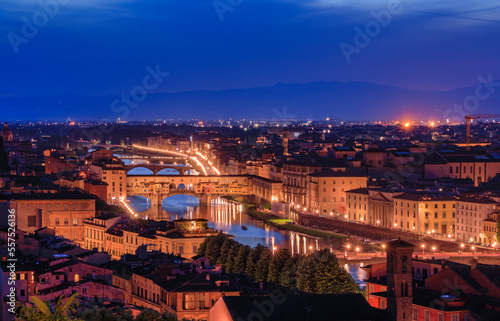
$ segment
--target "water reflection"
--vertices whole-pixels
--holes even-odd
[[[241,204],[217,202],[207,206],[199,206],[199,202],[197,198],[189,195],[175,195],[165,199],[161,207],[151,206],[151,202],[148,198],[137,196],[129,197],[130,203],[130,207],[142,217],[157,220],[165,220],[186,219],[203,218],[209,221],[208,226],[234,236],[235,240],[243,244],[249,245],[253,247],[260,243],[265,245],[272,249],[287,248],[294,254],[307,254],[324,247],[318,238],[310,237],[290,231],[284,231],[278,230],[250,217],[246,214],[245,209]]]
[[[364,281],[366,278],[366,271],[360,268],[363,266],[363,263],[351,263],[349,264],[345,264],[344,267],[349,274],[351,274],[351,275],[356,282],[356,283],[362,287],[366,286],[365,285]]]

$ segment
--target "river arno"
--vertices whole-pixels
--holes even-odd
[[[165,199],[161,207],[151,207],[149,199],[137,196],[133,196],[129,198],[131,208],[138,213],[141,217],[159,220],[167,220],[201,218],[208,219],[208,226],[234,236],[235,240],[243,244],[249,245],[253,247],[260,243],[265,245],[272,249],[273,247],[280,248],[286,247],[293,253],[308,254],[318,249],[327,248],[331,247],[326,242],[320,239],[299,234],[289,231],[278,230],[248,216],[243,206],[233,203],[227,203],[223,200],[218,203],[214,203],[208,206],[199,206],[197,199],[191,196],[183,195],[177,195]],[[359,268],[360,264],[349,264],[344,266],[353,277],[358,284],[364,284],[365,272]]]

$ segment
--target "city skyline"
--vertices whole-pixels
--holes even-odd
[[[480,77],[495,82],[500,74],[500,66],[496,58],[499,47],[497,21],[499,6],[475,1],[464,1],[459,5],[435,4],[429,1],[414,3],[407,1],[313,1],[306,3],[295,1],[232,1],[230,5],[222,1],[202,2],[187,5],[180,2],[132,1],[93,2],[84,4],[53,0],[39,3],[8,1],[0,29],[4,35],[1,45],[3,73],[0,96],[4,105],[10,106],[9,99],[28,99],[38,97],[96,97],[129,94],[154,69],[157,76],[147,89],[148,94],[195,92],[200,93],[276,86],[280,84],[308,84],[314,82],[365,82],[383,87],[395,87],[410,91],[445,91],[478,86]],[[346,111],[351,105],[331,106],[334,112],[344,112],[341,118],[350,119],[364,110]],[[110,107],[112,100],[105,103],[78,106],[94,113]],[[401,108],[409,112],[416,108],[411,101],[404,101]],[[235,108],[217,100],[220,108]],[[315,100],[311,99],[304,108],[314,106]],[[450,105],[466,97],[448,100]],[[324,118],[314,115],[304,115],[303,118]],[[287,102],[272,106],[280,109]],[[148,97],[143,104],[153,104]],[[13,108],[24,108],[18,104],[12,104]],[[44,109],[43,103],[33,108]],[[72,103],[63,101],[67,109]],[[325,108],[320,101],[318,109]],[[240,114],[232,118],[243,118]],[[21,119],[13,116],[8,119]]]

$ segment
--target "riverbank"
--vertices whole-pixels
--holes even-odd
[[[270,213],[266,213],[258,210],[256,204],[247,203],[243,197],[226,197],[227,201],[232,201],[242,205],[246,208],[246,214],[251,217],[277,229],[289,231],[306,235],[312,237],[320,238],[331,242],[342,244],[349,237],[336,233],[327,231],[323,231],[312,228],[299,225],[290,220],[285,220]]]

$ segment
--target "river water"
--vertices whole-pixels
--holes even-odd
[[[247,215],[243,206],[233,203],[229,203],[223,199],[219,199],[208,206],[200,206],[197,198],[187,195],[175,195],[165,199],[161,207],[156,206],[152,207],[149,199],[141,196],[133,196],[129,198],[131,208],[143,218],[162,220],[189,219],[199,218],[208,219],[208,226],[234,236],[235,241],[254,247],[259,243],[267,246],[271,249],[288,248],[294,254],[309,254],[318,249],[329,248],[329,244],[320,239],[289,231],[278,230],[261,222]],[[360,268],[360,264],[347,264],[343,267],[350,273],[358,284],[363,285],[366,275],[365,271]]]
[[[132,196],[128,198],[130,207],[143,218],[162,220],[189,219],[199,218],[208,219],[208,226],[233,236],[237,242],[254,247],[259,243],[267,246],[271,249],[288,248],[292,254],[308,254],[320,249],[331,248],[330,244],[318,238],[308,236],[290,231],[279,230],[265,224],[247,215],[243,206],[233,203],[229,203],[223,199],[219,199],[208,206],[200,206],[197,198],[189,195],[176,195],[166,198],[163,202],[161,207],[157,206],[152,207],[149,199],[141,196]],[[363,286],[366,275],[365,271],[360,268],[360,264],[344,264],[344,267],[351,275],[357,283]],[[138,175],[151,175],[152,171],[145,168],[135,168],[128,173]],[[125,164],[144,164],[147,160],[137,159],[123,159]],[[178,171],[166,169],[159,172],[160,175],[178,175]],[[193,170],[190,174],[198,174]]]

